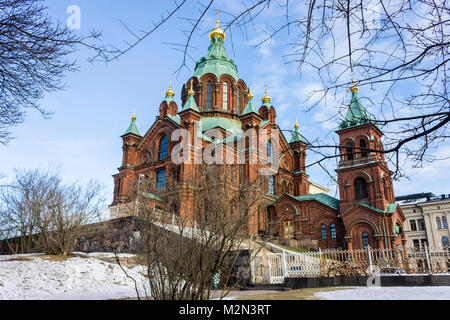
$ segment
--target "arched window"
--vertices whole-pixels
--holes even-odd
[[[362,235],[362,241],[363,247],[364,249],[368,249],[369,243],[369,238],[367,233],[365,232],[363,232]]]
[[[360,151],[361,157],[366,158],[368,155],[366,148],[367,149],[366,141],[365,139],[361,139],[360,142]]]
[[[327,238],[327,229],[325,224],[324,223],[321,227],[322,240],[326,240]]]
[[[274,177],[273,175],[269,175],[269,181],[268,192],[271,194],[275,194],[274,189],[275,182]]]
[[[437,224],[437,228],[440,229],[442,229],[441,219],[438,217],[436,219]]]
[[[353,144],[350,142],[349,141],[346,145],[346,150],[347,160],[352,160],[354,159],[353,150]]]
[[[331,224],[330,228],[331,236],[332,239],[336,239],[336,229],[335,224]]]
[[[208,81],[207,85],[206,102],[206,107],[207,109],[211,109],[212,107],[212,82],[210,81]]]
[[[158,160],[163,160],[167,158],[167,146],[168,140],[167,136],[163,136],[160,141],[158,155]]]
[[[367,186],[366,182],[364,178],[357,178],[354,182],[355,200],[357,200],[364,199],[368,197]]]
[[[270,139],[267,144],[267,154],[268,162],[271,163],[273,162],[272,145],[272,143]]]
[[[225,82],[223,85],[223,109],[228,109],[228,84]]]
[[[164,169],[157,171],[157,180],[156,187],[159,191],[160,190],[165,188],[165,180],[166,170]]]
[[[442,237],[442,245],[444,248],[449,247],[449,241],[448,237]]]
[[[241,112],[241,89],[242,88],[238,87],[237,92],[237,113],[240,114]]]
[[[448,228],[447,220],[445,216],[443,216],[442,219],[443,228],[445,229],[449,229]]]

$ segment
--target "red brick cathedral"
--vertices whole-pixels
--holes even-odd
[[[341,155],[337,170],[338,176],[339,200],[327,194],[327,190],[310,181],[305,169],[306,141],[300,133],[297,122],[290,141],[280,132],[276,141],[267,138],[264,143],[268,151],[265,157],[256,152],[258,165],[248,161],[254,150],[245,145],[245,163],[240,166],[239,179],[253,180],[258,178],[258,167],[267,166],[270,160],[272,145],[276,143],[279,147],[279,169],[272,174],[263,177],[266,194],[252,210],[252,217],[249,222],[249,232],[254,235],[270,233],[292,245],[310,248],[389,248],[404,246],[405,240],[402,226],[405,219],[400,207],[395,203],[391,174],[383,154],[375,150],[383,150],[381,139],[383,134],[372,120],[358,99],[358,88],[354,84],[351,89],[352,99],[346,116],[336,132],[340,137]],[[219,139],[208,134],[214,129],[222,135],[220,143],[243,138],[239,132],[249,130],[271,132],[280,129],[276,123],[276,111],[266,91],[259,109],[255,106],[254,97],[244,80],[240,78],[234,61],[227,56],[224,45],[225,35],[218,22],[216,28],[210,32],[210,44],[207,54],[197,62],[193,76],[184,84],[181,94],[181,108],[175,100],[175,94],[170,86],[159,108],[159,116],[143,136],[138,129],[134,113],[130,125],[123,135],[123,153],[122,164],[114,178],[114,200],[110,207],[112,220],[130,212],[120,209],[135,201],[136,197],[134,185],[144,176],[155,182],[155,188],[162,191],[169,185],[175,185],[187,192],[183,184],[196,168],[190,163],[175,164],[171,156],[173,149],[178,142],[172,142],[171,135],[176,129],[185,129],[190,135],[192,149],[204,150],[213,143],[217,145]],[[179,216],[189,217],[193,203],[184,200]],[[163,193],[153,197],[155,201],[164,201]],[[234,156],[240,153],[234,150]]]

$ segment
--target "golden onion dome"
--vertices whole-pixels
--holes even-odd
[[[271,102],[271,97],[268,96],[268,92],[266,88],[265,92],[265,96],[262,98],[262,102]]]
[[[253,92],[252,94],[250,87],[249,89],[248,98],[251,99],[255,98],[254,97]]]
[[[170,80],[169,87],[170,88],[166,91],[165,95],[166,93],[166,96],[172,96],[172,98],[175,94],[172,89],[172,80]]]
[[[355,93],[353,92],[358,92],[359,90],[359,89],[356,85],[355,80],[352,80],[353,85],[352,86],[350,89],[350,92]]]
[[[294,126],[295,129],[299,129],[299,124],[297,118]]]
[[[219,26],[219,11],[217,11],[217,17],[216,24],[216,28],[211,31],[209,35],[209,37],[210,41],[213,37],[218,37],[222,39],[223,40],[225,40],[226,36],[225,37],[225,33]]]
[[[134,108],[133,114],[131,118],[134,122],[137,118],[136,115],[136,107],[134,107]]]

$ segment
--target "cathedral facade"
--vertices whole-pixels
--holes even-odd
[[[239,180],[257,180],[263,167],[271,172],[262,177],[264,193],[252,210],[248,228],[250,235],[269,234],[295,245],[316,248],[390,248],[404,246],[405,239],[402,227],[405,219],[400,207],[396,205],[390,171],[384,158],[381,131],[371,119],[358,99],[358,89],[355,84],[351,89],[352,97],[346,117],[336,132],[340,139],[341,156],[337,170],[339,194],[339,200],[327,194],[328,190],[310,181],[305,167],[307,142],[301,134],[297,122],[288,141],[276,123],[276,111],[266,90],[260,106],[256,107],[253,95],[244,80],[240,78],[234,61],[227,56],[224,45],[225,34],[217,22],[216,28],[210,32],[210,44],[207,54],[197,62],[193,76],[182,86],[180,108],[175,100],[175,94],[170,86],[159,108],[159,116],[143,136],[137,127],[135,115],[123,136],[123,162],[114,177],[114,200],[110,207],[111,219],[118,218],[130,212],[119,209],[136,200],[135,184],[144,176],[154,182],[156,189],[162,191],[153,197],[154,201],[164,202],[164,189],[169,186],[177,188],[187,196],[177,215],[189,217],[195,204],[190,201],[185,181],[195,172],[195,157],[212,146],[227,149],[234,159],[244,159],[237,162]],[[184,138],[190,151],[187,161],[174,161],[172,154],[180,140],[173,141],[173,133],[182,130],[188,133]],[[245,141],[245,131],[250,131],[259,136],[263,131],[265,139],[257,139],[255,149]],[[242,140],[244,148],[237,150],[235,144]],[[274,161],[278,165],[272,170]],[[257,161],[250,161],[253,156]]]

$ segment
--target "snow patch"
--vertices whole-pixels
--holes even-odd
[[[92,254],[72,257],[62,261],[49,261],[46,256],[30,255],[0,256],[0,300],[99,300],[137,297],[134,282],[126,276],[122,269],[116,264],[100,260],[94,257],[104,254]],[[141,289],[145,281],[139,270],[140,266],[132,269],[122,267],[130,276],[137,280]]]

